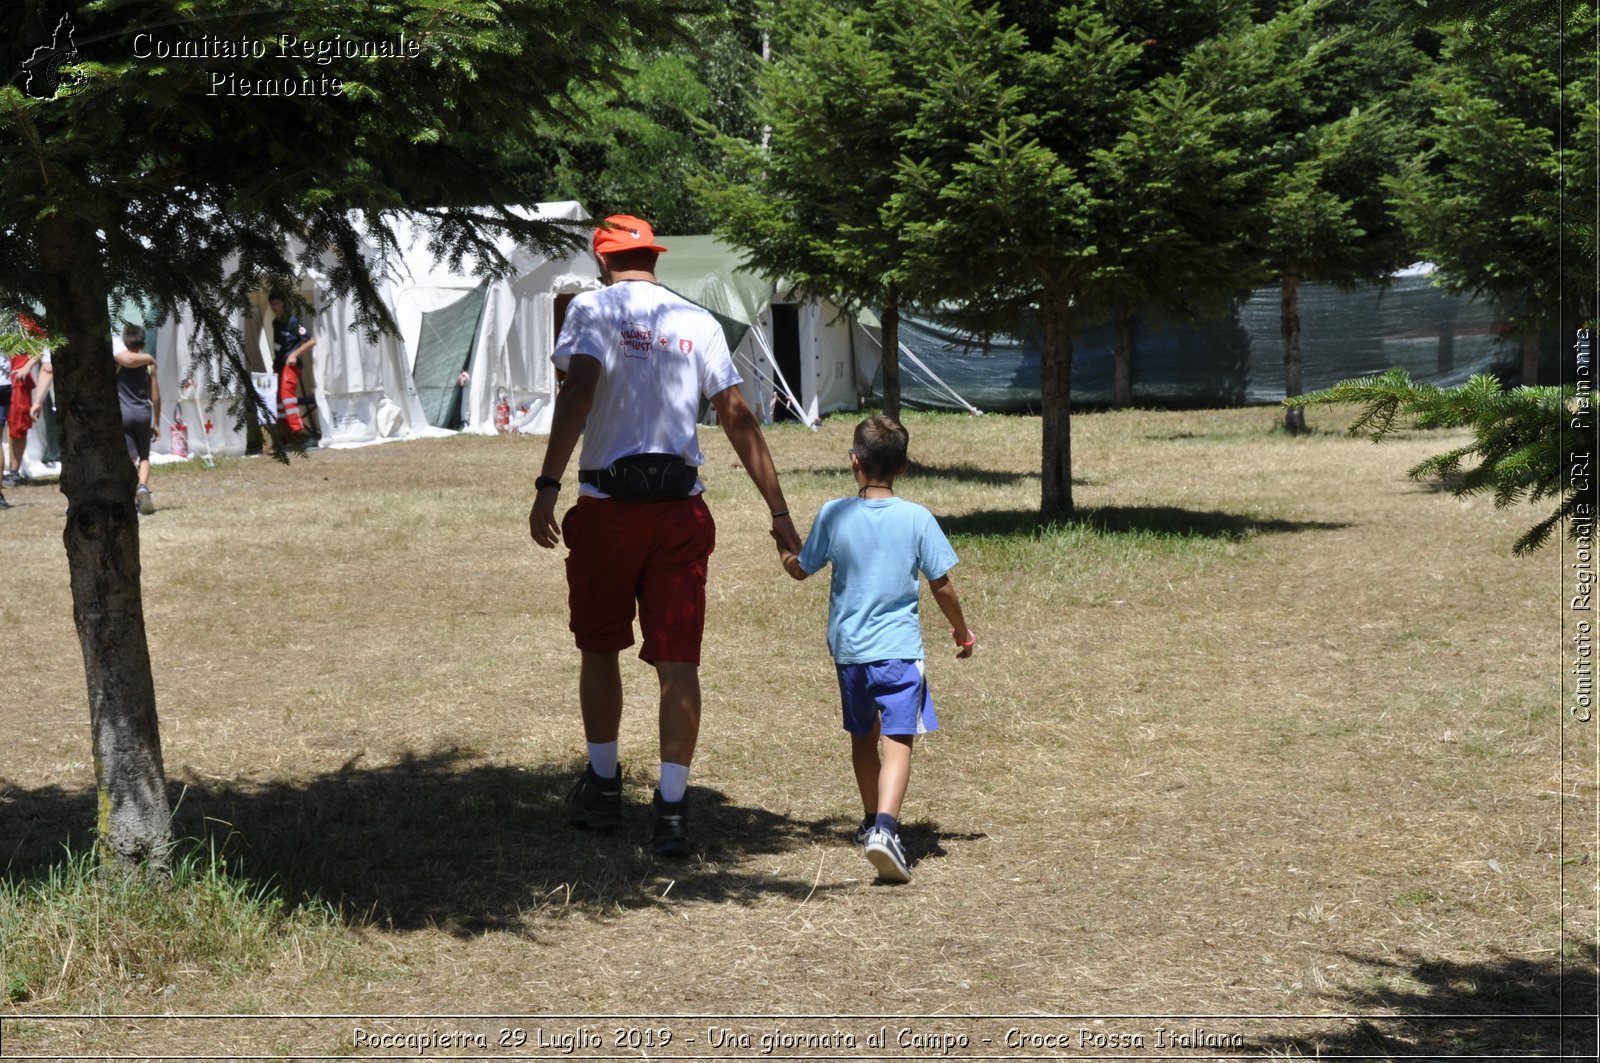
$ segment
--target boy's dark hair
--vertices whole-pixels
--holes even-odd
[[[134,350],[141,350],[146,342],[146,330],[141,326],[134,323],[125,323],[121,335],[122,342],[127,349]]]
[[[854,432],[853,449],[860,462],[862,470],[868,477],[889,478],[898,474],[907,461],[909,434],[906,428],[894,419],[878,414],[860,422]]]
[[[654,272],[660,253],[644,248],[638,248],[604,253],[605,264],[612,272],[639,271]]]

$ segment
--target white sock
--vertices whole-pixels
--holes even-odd
[[[663,802],[674,803],[682,801],[685,796],[690,767],[686,765],[662,762],[660,768],[660,781],[659,788]]]
[[[597,777],[604,780],[610,780],[616,777],[618,766],[618,741],[614,740],[606,743],[587,743],[589,764]]]

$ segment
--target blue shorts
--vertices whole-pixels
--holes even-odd
[[[878,662],[836,665],[840,686],[844,730],[856,735],[871,734],[881,715],[881,733],[888,735],[919,735],[938,729],[938,723],[921,660],[891,659]]]

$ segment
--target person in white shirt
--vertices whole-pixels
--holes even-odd
[[[738,389],[739,380],[719,324],[711,314],[657,284],[654,269],[661,247],[645,220],[616,214],[594,231],[593,244],[606,288],[573,297],[552,360],[562,377],[548,443],[529,518],[531,537],[545,549],[566,541],[571,629],[581,656],[579,697],[589,761],[567,800],[568,822],[590,830],[613,830],[623,822],[617,742],[623,706],[619,654],[634,643],[633,621],[636,609],[643,638],[639,657],[656,667],[660,688],[660,776],[653,802],[652,852],[669,858],[689,855],[686,784],[699,732],[701,701],[698,670],[704,621],[707,564],[716,536],[697,471],[704,463],[696,428],[701,399],[709,400],[725,433],[772,515],[771,534],[797,552],[801,545],[759,424]],[[561,481],[581,435],[578,499],[558,523],[556,517]]]

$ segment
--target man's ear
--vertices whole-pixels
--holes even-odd
[[[895,474],[894,478],[898,478],[904,476],[908,472],[909,466],[909,458],[903,462]]]

